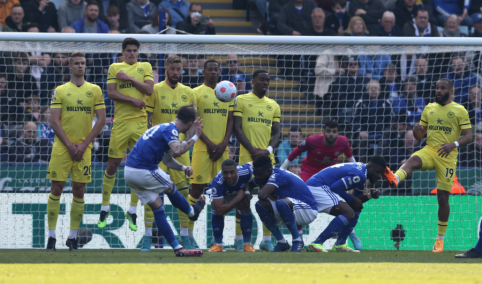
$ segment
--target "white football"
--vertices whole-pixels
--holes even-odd
[[[215,94],[217,99],[222,102],[229,102],[233,100],[236,97],[237,93],[237,89],[235,85],[231,82],[226,80],[219,83],[218,83],[215,89]]]

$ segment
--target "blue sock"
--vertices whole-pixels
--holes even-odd
[[[216,244],[222,244],[223,242],[224,219],[224,216],[218,216],[214,210],[212,212],[212,226],[214,239]]]
[[[293,212],[288,204],[284,200],[280,199],[279,198],[276,202],[276,206],[279,213],[281,217],[287,228],[288,228],[292,235],[293,240],[295,240],[300,239],[300,238],[297,226]]]
[[[176,188],[174,184],[173,186],[173,190],[168,194],[167,195],[172,205],[179,209],[184,213],[188,215],[191,211],[191,207],[185,197],[180,194]]]
[[[277,241],[282,241],[285,239],[284,238],[279,228],[276,224],[276,220],[274,216],[264,207],[257,202],[255,205],[256,210],[261,220],[264,224],[271,232],[273,234]]]
[[[247,211],[241,211],[241,215],[240,224],[243,236],[243,241],[246,245],[246,243],[251,243],[252,228],[253,222],[253,216],[251,210]]]
[[[166,217],[163,205],[155,210],[153,210],[156,225],[159,231],[164,237],[174,250],[180,247],[179,243],[175,237],[173,232],[166,218]]]
[[[479,230],[479,239],[474,249],[478,252],[481,253],[482,253],[482,222],[481,222]]]
[[[347,226],[349,222],[347,218],[343,215],[339,215],[333,219],[327,227],[319,236],[314,242],[314,243],[323,244],[326,240],[330,238],[334,235],[338,233],[346,226]]]
[[[346,244],[348,236],[349,236],[355,227],[358,221],[361,212],[355,212],[355,217],[351,220],[349,224],[343,228],[340,232],[336,242],[335,245],[342,245]]]

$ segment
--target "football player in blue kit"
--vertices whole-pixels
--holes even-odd
[[[147,130],[136,143],[131,152],[126,163],[124,176],[127,184],[135,191],[143,206],[147,203],[153,211],[156,224],[159,231],[165,238],[174,250],[176,256],[199,256],[203,255],[203,250],[188,250],[183,248],[176,239],[166,218],[162,200],[159,196],[160,193],[165,193],[173,205],[186,214],[192,220],[196,220],[205,205],[205,201],[202,197],[191,207],[185,198],[179,193],[167,174],[157,166],[162,160],[168,168],[184,171],[186,175],[191,176],[193,171],[191,167],[186,167],[173,159],[180,156],[191,148],[202,133],[202,119],[196,117],[196,109],[192,104],[180,107],[175,121],[157,125]],[[179,138],[179,132],[186,133],[186,138],[181,144]]]
[[[335,217],[315,241],[307,246],[307,250],[313,252],[327,252],[322,246],[325,241],[338,233],[337,241],[333,247],[333,251],[344,252],[359,252],[348,247],[346,243],[347,238],[357,224],[359,216],[363,207],[362,204],[372,198],[378,198],[379,192],[372,189],[368,195],[364,194],[366,180],[373,184],[381,178],[386,168],[386,161],[380,156],[372,156],[367,164],[359,163],[352,163],[338,164],[327,168],[319,172],[310,178],[306,183],[313,196],[316,203],[318,212],[323,212],[335,216]],[[346,192],[353,189],[353,196]]]
[[[312,194],[302,179],[290,172],[277,168],[273,169],[271,159],[267,156],[259,156],[253,163],[253,171],[254,177],[251,182],[259,186],[258,196],[259,200],[255,206],[257,212],[264,225],[270,230],[277,240],[277,244],[274,248],[273,252],[280,252],[290,250],[293,252],[299,252],[303,249],[304,245],[303,241],[298,232],[297,225],[305,225],[309,224],[315,220],[317,216],[317,205]],[[284,238],[278,226],[284,223],[291,233],[292,237],[292,248]]]
[[[256,252],[251,243],[251,237],[253,220],[253,216],[250,207],[250,193],[248,188],[248,184],[252,176],[253,172],[251,163],[247,163],[243,165],[237,166],[235,160],[227,159],[222,162],[221,170],[212,181],[210,188],[212,192],[211,195],[212,200],[211,204],[212,208],[212,226],[215,243],[208,252],[223,252],[223,246],[224,215],[236,208],[241,217],[240,222],[241,230],[244,238],[238,246],[243,248],[243,252]]]

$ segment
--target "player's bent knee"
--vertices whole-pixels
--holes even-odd
[[[263,212],[263,209],[267,210],[271,213],[274,214],[274,212],[270,202],[265,200],[259,200],[255,205],[256,210],[258,213]]]
[[[412,169],[418,169],[422,168],[423,164],[423,163],[422,159],[418,156],[414,155],[415,156],[410,157],[404,165]]]
[[[158,196],[154,201],[154,202],[148,204],[152,211],[156,210],[163,205],[162,199]]]

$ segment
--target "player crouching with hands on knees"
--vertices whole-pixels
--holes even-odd
[[[250,193],[248,184],[253,173],[253,169],[250,162],[240,166],[236,166],[235,160],[227,159],[222,162],[222,171],[216,175],[211,184],[211,196],[212,200],[211,205],[213,210],[212,215],[212,226],[215,243],[208,252],[223,252],[223,246],[224,215],[228,213],[235,207],[240,216],[240,224],[243,237],[243,252],[256,252],[251,243],[251,237],[253,220],[253,216],[250,207],[250,201],[252,197]]]
[[[177,256],[199,256],[203,254],[202,250],[188,250],[179,244],[174,235],[165,215],[163,203],[158,194],[165,193],[173,205],[186,214],[191,220],[196,220],[205,205],[205,201],[202,197],[191,207],[186,199],[180,194],[172,183],[169,176],[157,166],[162,160],[168,168],[185,172],[188,176],[192,175],[193,169],[177,162],[174,158],[180,156],[191,148],[202,133],[202,119],[195,120],[196,112],[194,105],[184,105],[179,110],[176,119],[172,122],[157,125],[147,130],[137,142],[129,156],[125,168],[125,182],[135,191],[143,206],[148,203],[154,214],[154,218],[159,231],[163,235],[174,250]],[[179,132],[186,133],[186,139],[180,144],[179,137]]]

